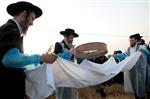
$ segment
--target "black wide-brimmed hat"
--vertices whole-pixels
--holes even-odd
[[[141,36],[139,33],[137,33],[135,34],[134,35],[136,39],[140,39],[144,36]]]
[[[33,11],[35,13],[36,17],[37,18],[41,16],[42,14],[42,10],[38,7],[34,5],[31,3],[23,1],[19,1],[21,2],[13,3],[7,6],[7,12],[12,16],[14,16],[25,10],[29,11]]]
[[[61,31],[60,34],[63,35],[74,35],[74,37],[78,37],[79,35],[76,33],[75,32],[73,29],[68,28],[66,29],[64,30],[66,31]]]

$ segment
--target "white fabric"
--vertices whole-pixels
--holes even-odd
[[[30,98],[31,99],[44,99],[50,95],[51,94],[52,94],[55,89],[53,78],[51,70],[51,66],[48,65],[50,64],[45,64],[42,66],[38,66],[37,68],[30,70],[25,71],[26,73],[26,93]]]
[[[39,66],[38,68],[31,70],[26,71],[27,77],[26,89],[26,93],[30,98],[31,99],[43,99],[48,96],[52,94],[55,89],[54,86],[55,84],[55,87],[69,87],[80,88],[95,85],[99,84],[108,80],[112,78],[120,72],[123,71],[129,71],[136,63],[138,59],[141,54],[141,52],[136,52],[136,53],[127,58],[121,62],[117,64],[115,61],[116,60],[112,57],[106,62],[103,64],[98,64],[85,60],[79,65],[61,58],[58,58],[57,61],[50,65],[51,64],[44,64],[44,66]],[[54,82],[53,80],[54,77]]]
[[[137,44],[133,47],[130,47],[130,55],[134,54],[136,52]]]
[[[128,72],[124,72],[124,88],[125,92],[133,93],[133,90],[130,79],[129,78],[129,72],[127,71]],[[136,51],[137,45],[133,46],[135,47],[130,47],[130,55],[134,54]]]
[[[127,71],[128,72],[124,72],[124,88],[125,92],[134,93],[131,83],[130,79],[129,78],[129,72]],[[136,52],[137,44],[133,47],[130,47],[130,55],[134,54]],[[138,45],[140,50],[142,47],[142,49],[146,49],[147,48],[143,45]],[[127,52],[126,51],[126,53],[127,53]]]
[[[129,72],[124,72],[124,91],[130,93],[134,93],[131,83],[131,82],[129,78]]]

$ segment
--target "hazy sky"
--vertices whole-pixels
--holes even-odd
[[[35,20],[33,26],[29,28],[29,30],[26,37],[25,36],[24,44],[25,52],[28,53],[40,53],[40,54],[47,50],[47,49],[50,45],[54,45],[56,41],[60,41],[64,38],[58,33],[61,31],[66,29],[67,28],[73,28],[80,36],[81,37],[75,39],[74,44],[77,45],[88,42],[92,42],[99,41],[104,42],[106,43],[108,47],[109,53],[111,53],[115,50],[121,49],[123,51],[127,49],[128,45],[128,36],[137,32],[144,36],[144,40],[145,39],[147,43],[150,38],[147,36],[150,34],[149,27],[150,19],[149,21],[150,13],[150,6],[149,8],[150,1],[148,0],[25,0],[31,2],[38,6],[43,10],[43,14],[40,18]],[[11,3],[19,1],[20,0],[0,0],[0,25],[4,24],[8,19],[12,18],[11,16],[7,14],[6,9],[7,5]]]

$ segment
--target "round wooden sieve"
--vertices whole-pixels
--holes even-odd
[[[88,59],[95,58],[96,57],[105,55],[108,51],[107,50],[107,45],[105,43],[99,42],[92,42],[88,43],[82,44],[76,47],[76,50],[79,55],[78,54],[79,57]]]

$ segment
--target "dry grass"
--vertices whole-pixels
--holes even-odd
[[[111,86],[107,86],[105,89],[106,94],[107,92],[107,97],[106,98],[102,98],[101,95],[97,94],[95,88],[96,87],[90,87],[78,89],[78,99],[134,99],[134,96],[132,94],[126,93],[125,92],[124,93],[123,86],[118,84],[114,84]],[[55,96],[53,95],[48,98],[49,99],[55,99]]]

